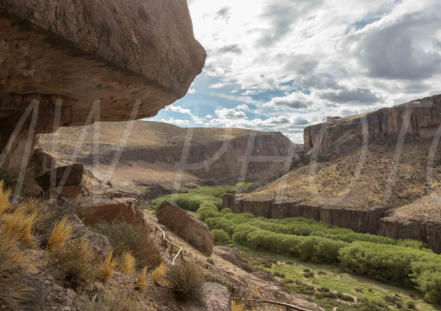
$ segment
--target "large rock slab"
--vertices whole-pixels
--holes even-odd
[[[81,186],[83,178],[84,168],[82,164],[74,164],[71,165],[55,168],[51,170],[47,171],[36,179],[39,185],[45,190],[52,188],[58,187],[77,186]],[[51,184],[51,175],[55,176],[54,177],[53,184]]]
[[[116,198],[112,199],[96,198],[94,199],[90,199],[80,204],[77,213],[84,223],[91,225],[95,225],[101,223],[129,223],[129,224],[145,226],[144,214],[137,206],[137,200],[130,198]]]
[[[92,115],[101,121],[120,121],[154,116],[160,109],[185,95],[195,76],[200,73],[204,65],[206,53],[199,43],[195,40],[186,0],[116,0],[111,2],[103,0],[74,1],[66,0],[6,0],[0,2],[0,90],[0,149],[3,149],[27,108],[31,105],[36,112],[35,133],[46,133],[54,131],[58,126],[83,125],[94,118],[88,119],[90,110],[94,108]],[[21,131],[9,148],[10,156],[4,161],[7,166],[18,166],[26,148],[27,130],[32,122],[25,122]]]
[[[230,305],[231,306],[230,298],[231,296],[227,288],[217,283],[211,282],[203,283],[199,291],[200,301],[205,310],[220,311],[231,311]]]
[[[211,233],[206,225],[198,219],[189,214],[177,205],[164,200],[157,210],[157,216],[159,223],[165,226],[173,232],[177,234],[202,253],[207,256],[211,256],[214,247],[213,238]]]

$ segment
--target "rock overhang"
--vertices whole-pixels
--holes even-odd
[[[186,0],[116,0],[111,2],[103,0],[5,0],[0,3],[0,145],[1,153],[0,164],[9,167],[17,165],[26,148],[25,142],[28,138],[28,129],[32,127],[36,134],[53,132],[60,126],[86,125],[96,121],[122,121],[152,117],[163,107],[169,105],[186,94],[193,80],[202,71],[207,53],[194,37],[193,28]],[[22,127],[12,142],[10,138],[19,123]],[[30,113],[29,108],[36,110],[36,114]],[[31,122],[32,117],[36,117],[36,123]],[[19,121],[26,116],[26,122]],[[32,137],[31,145],[36,143]]]
[[[66,105],[70,120],[65,120],[65,125],[83,125],[94,103],[100,101],[100,121],[121,121],[133,118],[132,110],[138,100],[139,108],[135,118],[152,117],[160,109],[185,95],[195,77],[202,71],[206,55],[205,51],[195,39],[186,0],[122,0],[109,2],[101,0],[73,1],[63,0],[5,0],[0,3],[0,96],[38,94],[70,99]],[[4,117],[13,112],[10,107],[6,110],[0,102],[0,117]]]

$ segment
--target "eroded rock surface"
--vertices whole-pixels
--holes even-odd
[[[186,0],[121,0],[109,2],[101,0],[82,1],[16,0],[7,0],[0,3],[0,117],[0,148],[3,150],[13,131],[28,108],[34,108],[36,120],[34,124],[37,133],[51,132],[59,126],[82,125],[95,119],[88,117],[92,108],[92,116],[104,121],[120,121],[154,116],[158,110],[185,95],[195,76],[201,72],[207,54],[194,37]],[[17,155],[22,156],[28,140],[27,128],[32,127],[32,121],[23,122],[23,127],[9,151],[9,155],[5,162],[6,166],[18,166]]]
[[[355,148],[361,147],[363,139],[363,122],[368,135],[367,135],[369,142],[379,141],[398,137],[400,131],[404,130],[408,140],[419,138],[430,138],[434,136],[441,123],[441,95],[437,95],[389,108],[382,109],[374,112],[342,118],[328,118],[328,122],[307,127],[304,131],[304,145],[306,150],[316,148],[318,155],[326,155],[334,152],[340,154],[351,151]]]
[[[143,213],[137,206],[137,202],[135,199],[127,198],[116,198],[112,199],[98,198],[91,198],[81,202],[77,213],[84,223],[90,225],[94,225],[105,222],[110,223],[121,223],[123,222],[131,224],[144,226],[144,220]]]

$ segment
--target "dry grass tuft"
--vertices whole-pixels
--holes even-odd
[[[115,256],[119,257],[122,256],[124,252],[130,252],[135,257],[138,269],[142,269],[143,267],[156,268],[161,262],[160,251],[153,239],[151,238],[143,227],[125,223],[114,224],[108,223],[104,223],[96,226],[95,229],[98,233],[102,234],[108,237],[112,245]]]
[[[122,269],[124,273],[130,276],[134,276],[136,273],[136,261],[134,257],[128,252],[124,252],[122,258]]]
[[[1,216],[0,221],[2,223],[1,234],[8,237],[13,240],[20,241],[30,245],[34,243],[34,238],[32,234],[32,228],[36,220],[39,211],[35,211],[30,214],[27,213],[24,205],[17,207],[12,213],[6,213]]]
[[[128,296],[120,293],[109,291],[107,292],[101,293],[92,297],[84,295],[80,303],[79,310],[86,311],[140,311],[144,310],[138,303],[133,300]]]
[[[101,274],[101,278],[104,283],[105,283],[113,277],[116,264],[115,260],[113,258],[113,251],[111,251],[107,256],[104,262],[103,267]]]
[[[31,296],[32,292],[23,280],[27,268],[31,265],[28,253],[20,248],[18,245],[18,241],[11,239],[4,235],[0,235],[0,310],[20,310],[19,304]]]
[[[200,268],[196,264],[189,262],[183,263],[170,267],[168,271],[165,276],[166,279],[172,286],[177,299],[182,300],[187,300],[196,298],[196,290],[200,285],[204,278]]]
[[[168,270],[168,267],[164,264],[162,264],[156,268],[153,272],[151,276],[152,280],[160,284],[165,284],[166,282],[165,276]]]
[[[73,229],[71,225],[67,223],[69,217],[65,216],[59,222],[55,224],[47,243],[47,246],[50,251],[55,251],[64,247],[67,241],[71,238],[72,232]]]
[[[141,292],[145,290],[147,286],[147,267],[144,267],[141,271],[138,277],[138,280],[135,288]]]
[[[246,309],[244,305],[236,301],[232,301],[231,304],[231,311],[246,311]]]
[[[66,243],[64,247],[58,248],[51,252],[49,260],[51,264],[57,267],[60,272],[63,279],[73,288],[83,287],[98,278],[98,264],[96,260],[96,257],[87,240],[81,239],[77,240],[72,240]]]

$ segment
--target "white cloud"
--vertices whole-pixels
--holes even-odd
[[[250,111],[249,105],[248,107],[246,104],[243,104],[236,107],[237,110]]]
[[[209,120],[207,125],[230,126],[281,131],[290,136],[300,140],[302,128],[307,124],[323,121],[326,117],[359,113],[408,101],[440,92],[439,80],[441,76],[441,1],[437,0],[372,0],[366,1],[334,0],[219,0],[215,2],[204,0],[190,0],[190,7],[196,36],[207,50],[208,58],[204,74],[215,81],[202,90],[197,86],[198,95],[217,99],[213,118],[199,117],[198,122]],[[198,117],[187,109],[172,108],[174,112],[179,112],[190,116],[193,121]],[[222,107],[222,100],[230,101],[229,107]],[[231,102],[237,106],[231,110]],[[254,115],[252,120],[246,115]]]
[[[217,117],[221,120],[226,120],[224,121],[231,120],[244,119],[247,117],[245,113],[243,111],[239,111],[234,109],[221,108],[223,109],[219,109],[215,110],[215,113]]]

